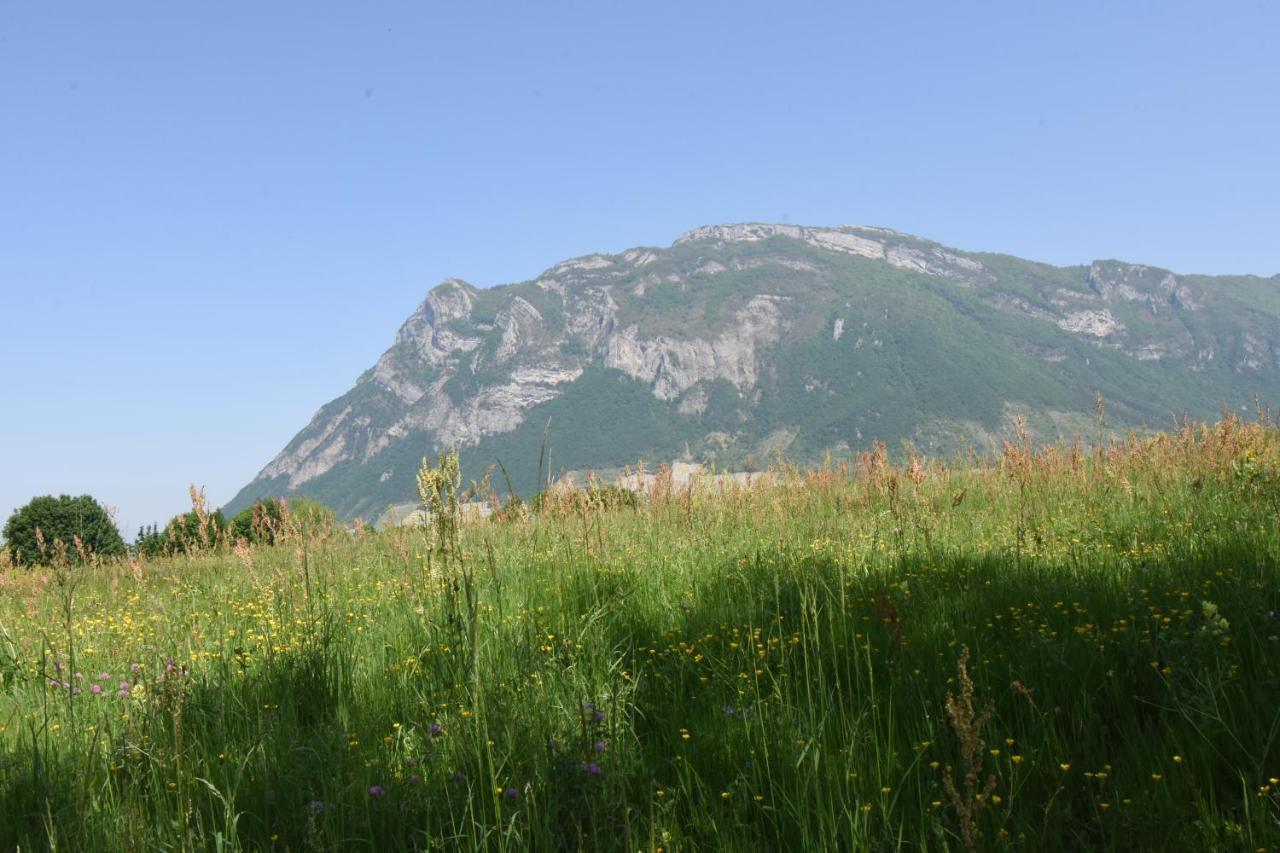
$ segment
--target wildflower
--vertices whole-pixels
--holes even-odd
[[[598,753],[602,753],[606,751],[606,743],[603,741],[598,741],[593,744],[594,751]]]
[[[583,768],[586,773],[590,775],[599,775],[602,771],[600,765],[594,762],[589,762],[584,764]]]
[[[101,685],[96,683],[91,685],[90,692],[95,695],[101,695],[102,691]]]
[[[317,799],[310,802],[310,809],[313,814],[319,814],[324,811],[325,805],[322,800]]]
[[[1059,765],[1062,772],[1068,772],[1070,769],[1070,764],[1066,763],[1062,763]]]
[[[596,710],[593,714],[593,720],[597,722],[601,722],[605,720],[606,716],[605,712],[600,710]]]
[[[1181,764],[1183,761],[1183,757],[1180,755],[1173,755],[1173,761],[1177,764]]]
[[[429,724],[427,728],[428,734],[434,737],[442,736],[443,730],[441,724],[432,722],[434,723]]]
[[[519,791],[514,787],[508,787],[504,792],[504,797],[508,799],[515,799],[519,796]]]
[[[369,795],[375,798],[383,796],[385,793],[384,789],[380,786],[375,784],[369,788]]]

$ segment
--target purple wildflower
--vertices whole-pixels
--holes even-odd
[[[91,685],[90,692],[95,695],[100,695],[102,692],[102,688],[100,684],[95,683]]]
[[[504,796],[508,799],[516,799],[519,795],[519,791],[514,787],[509,787],[504,791]]]
[[[375,798],[383,796],[385,793],[384,789],[380,786],[375,784],[369,788],[369,795]]]
[[[432,722],[434,723],[429,724],[427,728],[428,733],[432,736],[441,736],[443,733],[443,727],[438,723]]]
[[[594,762],[585,763],[583,768],[586,773],[590,775],[601,775],[602,770],[599,764]]]
[[[593,744],[593,748],[595,752],[600,753],[605,752],[607,747],[605,741],[598,741]]]
[[[593,719],[597,722],[603,721],[606,717],[606,713],[600,710],[596,710],[593,715]]]

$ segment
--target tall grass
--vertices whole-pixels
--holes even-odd
[[[882,449],[843,466],[777,471],[772,482],[673,490],[664,478],[635,509],[549,495],[536,514],[503,513],[503,521],[384,532],[300,529],[269,548],[225,545],[168,560],[0,572],[0,848],[29,850],[816,849],[1249,849],[1280,846],[1280,584],[1280,433],[1267,422],[1228,420],[1100,446],[1006,447],[1003,455],[946,466],[908,454],[896,465]]]

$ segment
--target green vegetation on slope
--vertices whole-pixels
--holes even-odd
[[[824,233],[884,249],[885,257],[863,257],[777,233],[759,240],[704,238],[551,269],[537,280],[481,290],[452,281],[434,293],[379,362],[349,393],[325,406],[264,473],[226,505],[232,514],[259,497],[301,495],[323,500],[346,519],[379,517],[388,505],[410,501],[418,460],[461,441],[465,476],[475,480],[502,461],[525,497],[537,489],[543,430],[550,418],[552,470],[608,467],[681,458],[737,468],[781,453],[792,462],[811,465],[830,453],[844,460],[882,440],[895,450],[908,441],[940,455],[1010,437],[1015,415],[1025,416],[1041,440],[1068,438],[1092,422],[1096,395],[1104,396],[1112,427],[1165,427],[1184,415],[1204,419],[1275,400],[1280,390],[1280,291],[1274,278],[1179,276],[1157,268],[1104,259],[1087,266],[1055,267],[1004,255],[962,253],[907,235],[849,229]],[[543,399],[554,392],[561,398],[523,410],[524,423],[510,433],[512,399]],[[415,394],[437,382],[444,396]],[[609,372],[606,361],[645,381]]]

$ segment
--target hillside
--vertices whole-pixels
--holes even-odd
[[[345,517],[372,516],[414,495],[414,476],[422,456],[454,444],[462,450],[464,477],[477,478],[500,461],[520,492],[535,489],[545,432],[553,470],[598,468],[684,458],[731,468],[762,463],[777,453],[800,462],[908,440],[927,453],[950,453],[970,445],[986,447],[1021,415],[1043,439],[1092,433],[1095,396],[1104,395],[1110,425],[1164,426],[1181,413],[1202,418],[1280,398],[1280,278],[1198,276],[1113,260],[1062,268],[1004,255],[964,252],[884,228],[746,224],[698,228],[669,246],[565,260],[530,281],[482,289],[452,278],[435,287],[397,333],[393,344],[347,393],[328,403],[227,506],[232,512],[263,495],[301,495],[325,501]]]

